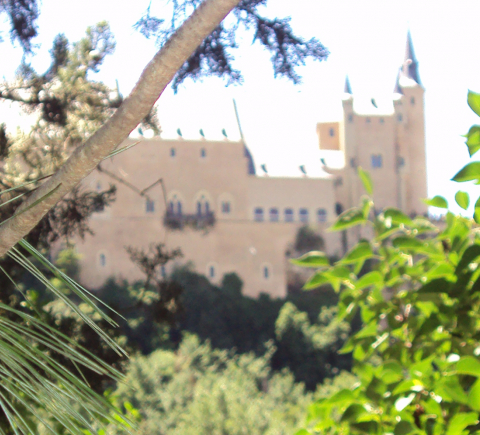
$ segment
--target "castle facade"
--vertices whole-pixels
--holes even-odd
[[[97,289],[110,276],[131,281],[142,278],[140,271],[130,260],[125,247],[146,248],[153,243],[164,243],[167,249],[180,248],[184,256],[161,272],[167,274],[178,264],[190,262],[196,271],[205,275],[213,282],[219,282],[225,273],[236,272],[244,282],[244,292],[254,297],[263,292],[280,298],[286,294],[288,262],[286,252],[292,244],[300,227],[307,225],[323,237],[327,254],[338,257],[361,236],[355,228],[344,235],[326,231],[340,212],[358,204],[364,192],[357,174],[358,165],[369,171],[375,186],[375,208],[396,207],[409,214],[423,214],[428,210],[421,200],[427,197],[424,121],[424,89],[421,84],[411,39],[408,35],[405,59],[396,81],[393,97],[385,105],[373,100],[366,102],[356,101],[347,77],[343,102],[343,119],[336,123],[317,123],[318,145],[318,160],[300,168],[296,177],[269,176],[266,166],[256,167],[252,155],[244,141],[217,140],[167,140],[160,137],[142,139],[140,144],[103,162],[102,170],[91,174],[84,182],[91,188],[101,190],[113,182],[117,185],[117,198],[113,205],[92,217],[89,225],[96,234],[76,243],[76,248],[82,257],[80,281],[87,286]],[[335,151],[341,155],[344,162],[343,168],[330,168],[321,155],[324,150]],[[123,145],[133,144],[135,140],[129,139]]]

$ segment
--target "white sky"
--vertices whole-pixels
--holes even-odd
[[[368,98],[389,96],[392,92],[398,68],[403,60],[407,28],[411,30],[421,79],[426,91],[426,127],[428,186],[430,196],[439,194],[445,196],[455,211],[453,196],[458,189],[470,191],[473,203],[480,194],[478,187],[448,181],[468,160],[467,150],[462,137],[473,123],[480,123],[466,104],[467,89],[480,91],[480,35],[478,31],[479,1],[381,0],[269,0],[268,15],[291,16],[295,31],[305,37],[316,37],[332,52],[326,62],[311,62],[299,69],[304,84],[295,86],[284,79],[274,80],[268,54],[255,45],[251,46],[248,38],[236,57],[236,66],[243,72],[244,85],[225,88],[221,79],[211,78],[201,83],[186,82],[175,96],[170,89],[159,99],[160,119],[167,133],[181,128],[185,137],[198,137],[198,129],[203,128],[208,138],[216,138],[224,127],[232,138],[236,137],[231,98],[237,99],[244,135],[257,163],[282,167],[308,163],[317,144],[315,129],[317,121],[339,120],[345,74],[349,75],[354,94]],[[42,73],[49,65],[48,51],[56,34],[64,32],[71,42],[80,39],[88,26],[105,19],[109,21],[117,42],[116,52],[107,61],[97,77],[113,87],[117,78],[124,96],[131,90],[143,68],[155,52],[154,44],[146,40],[132,28],[148,5],[149,0],[126,1],[122,0],[42,0],[38,55],[32,60],[35,67]],[[4,32],[5,43],[0,44],[0,74],[11,79],[22,55],[21,50],[10,45],[8,35]],[[166,0],[151,0],[154,4],[168,16]],[[0,121],[9,120],[10,115],[4,108],[0,113]]]

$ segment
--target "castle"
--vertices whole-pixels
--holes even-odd
[[[324,237],[326,252],[339,257],[360,235],[356,228],[346,234],[326,232],[339,213],[358,204],[364,191],[357,174],[358,165],[369,171],[375,186],[375,205],[378,210],[388,206],[400,208],[408,214],[423,214],[428,210],[420,198],[427,198],[424,120],[424,89],[421,84],[411,38],[409,33],[404,63],[398,74],[392,99],[384,106],[373,99],[365,104],[355,98],[347,77],[343,101],[343,118],[340,122],[318,123],[318,160],[299,168],[298,176],[269,176],[266,167],[256,169],[253,158],[244,140],[186,140],[181,137],[172,141],[162,138],[142,139],[140,144],[105,161],[100,172],[92,173],[84,182],[92,188],[100,190],[116,179],[129,181],[117,184],[117,198],[113,205],[91,218],[90,225],[96,235],[77,242],[76,249],[82,255],[80,281],[91,288],[99,287],[110,275],[132,281],[142,278],[138,268],[130,260],[124,246],[146,248],[152,243],[164,243],[168,249],[180,248],[184,256],[178,263],[191,262],[196,271],[205,275],[213,282],[219,282],[225,273],[236,272],[244,282],[244,293],[254,297],[263,292],[280,298],[286,294],[287,264],[286,251],[301,226],[308,225]],[[330,168],[322,157],[323,149],[341,153],[344,163],[343,168]],[[176,262],[161,272],[168,274]],[[145,187],[140,193],[132,185]],[[133,144],[135,140],[129,139],[123,145]]]

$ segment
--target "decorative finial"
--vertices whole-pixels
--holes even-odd
[[[228,137],[227,133],[225,129],[221,129],[223,130],[221,131],[223,136],[226,138],[228,138]]]
[[[183,136],[180,128],[178,128],[177,131],[178,136],[183,138]]]

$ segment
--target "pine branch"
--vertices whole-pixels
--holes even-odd
[[[0,228],[0,256],[4,256],[10,249],[32,230],[47,212],[63,197],[68,193],[83,179],[92,172],[101,161],[114,150],[147,115],[159,97],[181,67],[203,41],[222,21],[241,0],[205,0],[171,37],[146,67],[132,92],[106,124],[81,146],[76,149],[60,169],[27,199],[19,208],[16,215]],[[58,188],[50,196],[44,197],[48,192],[52,192],[54,188]],[[32,205],[42,197],[46,198],[32,207]],[[26,208],[30,208],[22,214],[18,214]]]

